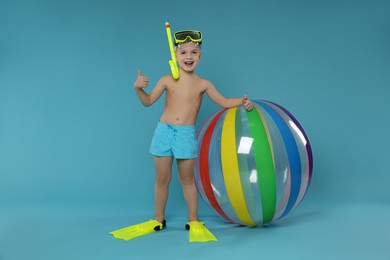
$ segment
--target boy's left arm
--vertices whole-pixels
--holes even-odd
[[[210,82],[206,81],[207,82],[205,91],[209,98],[219,105],[225,108],[230,108],[243,105],[246,109],[246,110],[251,111],[253,108],[253,104],[245,94],[243,98],[227,98],[221,95],[216,89],[214,85]]]

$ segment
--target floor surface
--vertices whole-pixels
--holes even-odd
[[[125,210],[112,207],[79,208],[49,207],[8,207],[2,210],[0,217],[0,260],[20,260],[24,259],[35,260],[83,260],[148,259],[156,258],[169,259],[244,259],[306,259],[361,259],[390,260],[390,206],[381,204],[345,204],[312,205],[308,204],[298,208],[290,215],[270,226],[259,228],[240,227],[226,222],[221,218],[212,214],[200,216],[217,238],[219,242],[201,243],[188,243],[188,232],[184,230],[185,218],[178,216],[168,216],[168,228],[163,231],[129,241],[117,240],[107,234],[112,230],[144,221],[144,215],[131,215]]]

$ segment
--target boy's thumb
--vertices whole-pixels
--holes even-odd
[[[248,97],[246,93],[244,96],[245,101],[247,98],[248,100]]]
[[[138,69],[138,76],[141,76],[142,74],[140,69]]]

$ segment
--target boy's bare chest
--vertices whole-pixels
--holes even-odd
[[[202,93],[201,88],[195,85],[190,85],[192,86],[186,85],[176,85],[166,89],[167,95],[168,95],[179,98],[194,98],[199,97]]]

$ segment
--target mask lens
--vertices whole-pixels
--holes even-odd
[[[192,40],[198,40],[202,37],[200,37],[200,33],[196,32],[192,31],[194,32],[189,32],[188,35]]]
[[[188,35],[188,33],[186,32],[179,32],[175,34],[175,38],[180,41],[182,41],[186,39]]]

